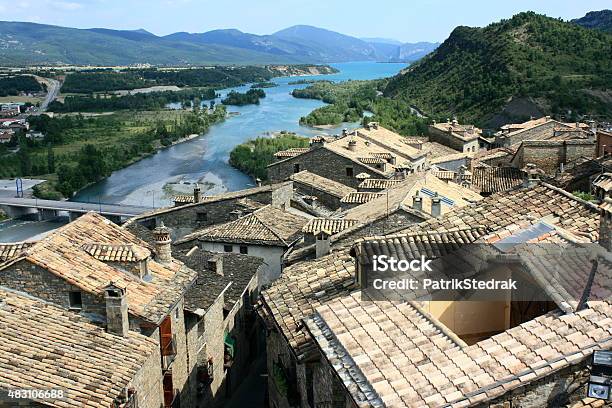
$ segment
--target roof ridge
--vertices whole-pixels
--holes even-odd
[[[268,207],[273,208],[271,204],[269,204],[251,213],[260,223],[270,231],[285,245],[289,246],[289,245],[285,240],[277,231],[262,220],[256,215],[256,213]]]

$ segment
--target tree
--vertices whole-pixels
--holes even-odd
[[[47,167],[48,173],[54,173],[55,171],[55,159],[54,152],[51,145],[49,143],[47,150]]]

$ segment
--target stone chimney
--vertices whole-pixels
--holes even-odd
[[[129,328],[128,307],[125,290],[115,285],[112,282],[104,288],[106,308],[107,332],[113,334],[124,337],[128,335]]]
[[[599,244],[609,252],[612,251],[612,199],[607,197],[606,197],[600,207],[599,243]]]
[[[441,216],[442,212],[442,208],[441,199],[438,194],[439,193],[435,193],[433,197],[431,199],[431,216],[435,218],[437,218]]]
[[[522,169],[524,175],[524,179],[523,186],[526,187],[532,187],[536,185],[540,182],[540,178],[542,171],[538,169],[536,165],[531,163],[528,163],[525,168]]]
[[[262,185],[262,180],[259,178],[257,178],[255,179],[257,187],[261,187]]]
[[[348,143],[348,149],[351,151],[356,151],[357,147],[357,141],[353,139],[351,139]]]
[[[217,255],[213,256],[207,260],[208,265],[207,263],[208,269],[209,269],[216,272],[219,276],[224,276],[223,267],[223,255]]]
[[[414,196],[413,197],[413,202],[412,207],[414,210],[421,211],[422,213],[423,209],[422,202],[422,197],[420,196],[418,191],[416,191]]]
[[[329,254],[330,252],[330,238],[331,234],[326,231],[321,231],[316,234],[316,241],[315,246],[316,254],[316,258],[319,258]]]
[[[195,203],[199,203],[200,202],[202,198],[201,194],[201,190],[199,185],[200,184],[196,183],[194,189],[194,201]]]
[[[404,180],[406,177],[406,169],[397,167],[399,168],[395,168],[395,170],[394,179],[399,180]]]
[[[154,229],[153,233],[154,237],[154,243],[156,254],[156,260],[163,264],[167,264],[172,263],[172,255],[170,229],[166,227],[162,221],[158,227]]]

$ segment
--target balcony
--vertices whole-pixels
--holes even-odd
[[[169,370],[173,361],[175,360],[177,351],[176,350],[176,339],[173,335],[173,337],[167,341],[161,346],[162,366],[163,371]]]

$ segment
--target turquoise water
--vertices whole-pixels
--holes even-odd
[[[126,168],[115,172],[108,178],[83,190],[74,197],[73,201],[120,203],[156,207],[170,204],[172,195],[191,192],[194,182],[200,182],[207,194],[216,194],[227,191],[233,191],[253,186],[253,179],[228,165],[229,153],[235,146],[248,140],[283,130],[292,131],[302,135],[311,136],[322,133],[337,134],[343,127],[354,128],[357,124],[344,124],[337,128],[322,130],[299,126],[299,118],[324,104],[320,101],[294,98],[289,94],[293,89],[308,86],[287,84],[300,79],[322,79],[338,81],[381,78],[394,75],[407,65],[403,64],[363,63],[332,64],[341,71],[333,75],[276,78],[277,87],[264,89],[267,95],[260,104],[240,107],[230,106],[227,111],[240,113],[229,118],[224,122],[212,127],[207,134],[189,141],[163,150]],[[223,96],[233,89],[245,92],[249,85],[220,91]]]

